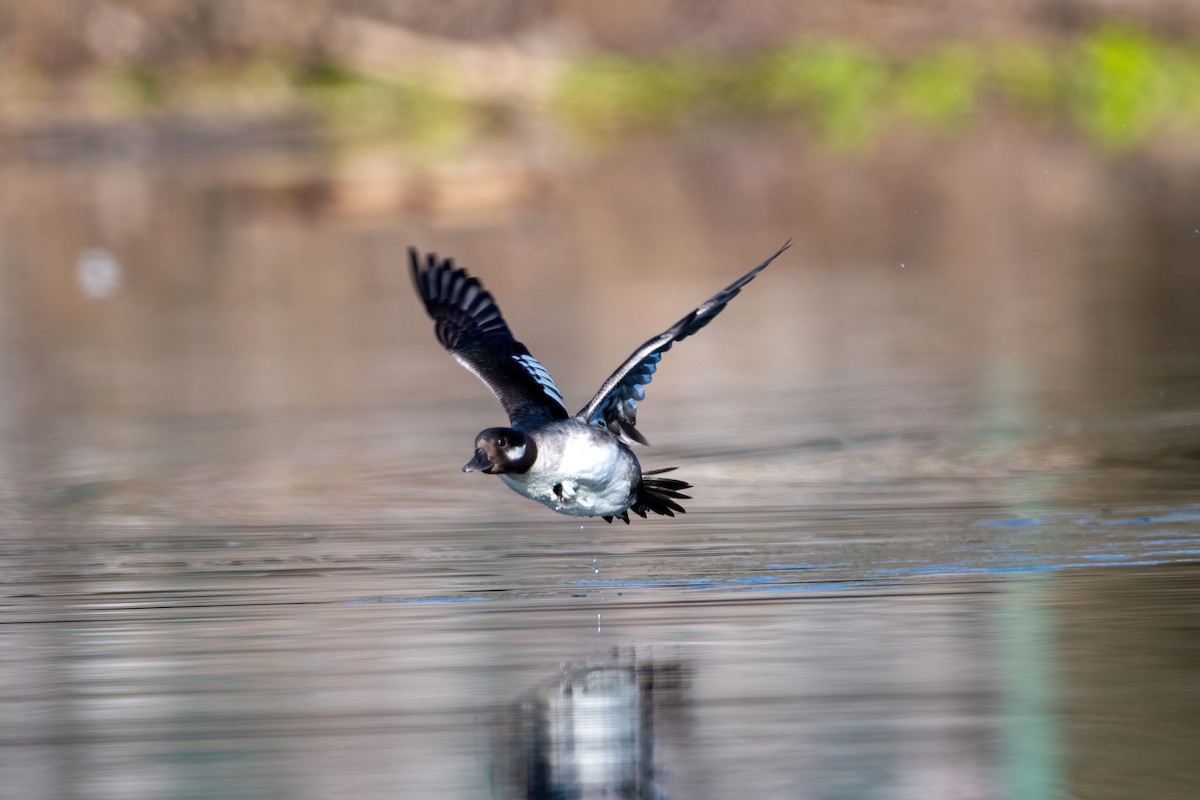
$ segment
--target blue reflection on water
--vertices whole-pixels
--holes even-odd
[[[717,564],[709,565],[713,574],[607,578],[596,577],[564,579],[536,594],[540,597],[592,598],[591,590],[615,590],[619,598],[630,591],[674,588],[691,591],[834,592],[884,586],[938,576],[1018,575],[1104,567],[1156,566],[1200,557],[1200,529],[1192,531],[1187,523],[1200,520],[1198,506],[1191,505],[1158,513],[1110,519],[1072,514],[1036,518],[984,519],[971,525],[995,528],[1038,528],[1036,537],[1023,532],[1003,543],[991,541],[937,548],[935,553],[959,556],[953,559],[889,558],[881,551],[875,565],[861,563],[774,560],[758,565],[739,560],[737,570]],[[492,597],[479,595],[377,596],[348,600],[349,604],[441,604],[485,602],[507,596],[503,591]],[[1112,523],[1180,525],[1178,529],[1115,538],[1097,526]],[[819,575],[823,580],[802,580]]]

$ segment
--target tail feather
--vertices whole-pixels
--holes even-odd
[[[692,485],[682,480],[670,478],[650,477],[673,471],[677,467],[669,467],[642,473],[642,478],[637,487],[634,501],[627,510],[615,515],[604,515],[602,519],[611,524],[616,518],[630,524],[629,510],[646,519],[648,512],[671,517],[678,513],[686,513],[685,509],[675,500],[692,498],[688,495],[682,494],[682,490],[692,488]]]
[[[675,470],[675,466],[646,472],[638,486],[634,502],[629,509],[645,519],[647,512],[673,517],[677,513],[686,513],[685,509],[675,500],[682,499],[692,499],[681,491],[692,487],[692,485],[682,480],[670,478],[652,477]]]

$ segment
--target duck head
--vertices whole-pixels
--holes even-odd
[[[489,474],[514,473],[524,473],[531,467],[536,457],[536,447],[531,439],[523,433],[509,428],[490,428],[478,433],[475,442],[475,455],[463,468],[464,472],[480,471]]]

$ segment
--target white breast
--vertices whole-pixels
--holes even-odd
[[[502,474],[500,478],[515,491],[541,503],[560,513],[575,516],[591,516],[619,514],[629,506],[635,482],[640,473],[636,460],[628,449],[622,446],[606,431],[572,420],[565,424],[546,430],[538,444],[538,457],[533,468],[523,475]]]

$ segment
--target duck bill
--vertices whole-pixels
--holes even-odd
[[[491,474],[492,470],[492,465],[490,461],[482,451],[476,451],[474,457],[466,464],[462,468],[462,472],[475,472],[477,471]]]

